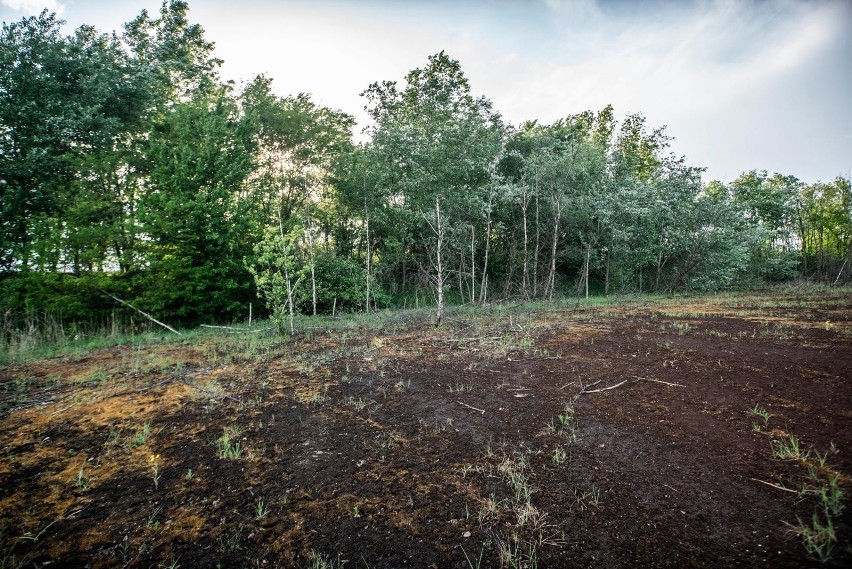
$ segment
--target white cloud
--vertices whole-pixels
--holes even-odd
[[[0,4],[8,8],[28,14],[39,14],[43,9],[60,14],[64,11],[64,4],[56,0],[0,0]]]

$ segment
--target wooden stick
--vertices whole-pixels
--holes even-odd
[[[636,376],[631,376],[638,380],[642,380],[647,381],[658,383],[670,386],[685,387],[685,386],[681,384],[668,382],[660,380],[655,379]]]
[[[230,331],[234,333],[255,333],[271,330],[274,328],[270,327],[259,329],[250,329],[233,327],[201,324],[200,327],[215,329],[222,329]]]
[[[134,306],[127,302],[117,297],[102,289],[98,289],[103,293],[117,301],[125,305],[138,312],[150,320],[163,327],[178,335],[182,335],[181,333],[170,326],[156,319],[152,316]]]
[[[623,385],[629,381],[630,380],[625,380],[617,384],[604,388],[592,390],[584,390],[580,393],[596,393],[614,389]]]
[[[485,411],[485,410],[474,407],[460,401],[457,401],[457,403],[472,410],[476,411],[484,415]]]
[[[754,478],[750,478],[750,480],[758,482],[774,488],[780,490],[792,493],[798,494],[798,491],[794,490],[772,483],[758,479]]]

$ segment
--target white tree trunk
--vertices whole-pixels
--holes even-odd
[[[523,184],[523,193],[521,205],[523,220],[524,250],[522,284],[522,294],[526,300],[528,297],[529,275],[529,259],[528,244],[529,240],[528,235],[528,219],[527,219],[529,200],[526,184]]]
[[[371,270],[371,254],[369,230],[369,212],[367,207],[366,198],[365,199],[365,220],[366,242],[366,294],[365,307],[367,312],[370,312],[370,300]]]
[[[444,230],[441,215],[439,197],[436,196],[436,225],[435,229],[437,234],[437,249],[436,253],[437,265],[437,303],[436,326],[440,324],[443,315],[444,307],[444,293],[443,289],[445,277],[443,270],[442,259],[441,253],[443,244]]]
[[[557,252],[560,218],[561,220],[561,203],[557,197],[554,201],[555,214],[554,212],[554,222],[553,237],[551,251],[551,256],[550,271],[547,285],[545,292],[548,296],[549,301],[552,301],[555,289],[556,258]]]
[[[315,258],[312,221],[309,217],[308,222],[307,234],[309,246],[311,279],[312,287],[312,298],[313,316],[317,316],[317,294],[315,272]]]
[[[476,303],[476,286],[475,263],[475,229],[473,225],[471,225],[471,296],[470,294],[471,304]]]

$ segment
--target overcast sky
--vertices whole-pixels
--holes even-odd
[[[274,79],[273,88],[282,95],[308,91],[320,103],[352,113],[362,126],[367,120],[360,94],[373,81],[403,79],[408,70],[425,65],[427,57],[442,50],[459,60],[475,95],[486,95],[507,120],[515,124],[532,118],[547,123],[564,116],[613,104],[619,117],[638,111],[646,116],[649,128],[667,125],[674,153],[686,155],[691,164],[708,168],[705,178],[729,181],[751,168],[794,175],[807,182],[826,181],[852,172],[852,0],[799,1],[787,0],[734,1],[476,0],[189,0],[191,21],[203,25],[208,39],[216,42],[216,55],[223,60],[222,77],[240,82],[262,72]],[[118,30],[144,8],[156,15],[161,2],[155,0],[0,0],[0,21],[9,22],[50,7],[68,22],[66,34],[85,22],[105,31]]]

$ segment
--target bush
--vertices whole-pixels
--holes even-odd
[[[12,318],[23,319],[30,315],[39,315],[50,314],[55,318],[64,322],[91,322],[108,318],[117,309],[123,312],[116,302],[103,293],[101,289],[108,291],[121,298],[127,298],[127,284],[124,280],[105,273],[94,273],[77,276],[61,273],[28,272],[7,274],[0,277],[0,311]]]
[[[336,301],[336,310],[341,311],[354,311],[363,310],[365,306],[366,284],[366,269],[354,260],[323,252],[315,256],[315,269],[317,293],[317,313],[331,313]],[[296,306],[300,312],[312,313],[312,296],[310,266],[301,269],[302,281],[296,293]],[[386,306],[389,298],[373,279],[371,283],[371,302],[375,301],[380,306]]]

